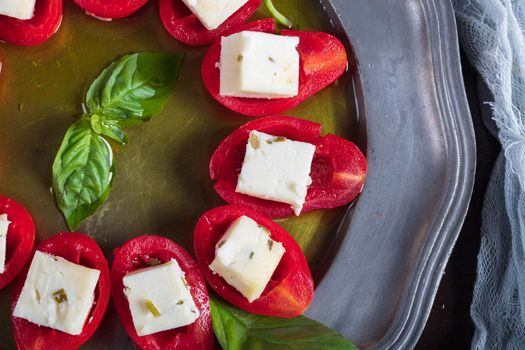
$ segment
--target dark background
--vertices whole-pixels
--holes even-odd
[[[470,306],[476,273],[477,256],[480,244],[481,211],[483,204],[484,193],[488,183],[494,163],[500,150],[499,144],[484,126],[481,116],[481,111],[484,102],[479,98],[480,94],[487,95],[481,90],[485,88],[478,74],[468,62],[462,52],[462,63],[465,86],[476,136],[477,150],[477,159],[475,185],[468,213],[465,222],[446,268],[429,318],[424,331],[416,347],[416,350],[469,349],[474,332],[474,327],[470,317]]]

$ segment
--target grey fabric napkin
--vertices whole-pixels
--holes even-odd
[[[502,151],[495,166],[485,197],[481,233],[481,245],[478,257],[477,276],[471,308],[471,315],[475,325],[475,334],[471,349],[525,349],[525,74],[525,0],[453,0],[460,37],[460,43],[472,65],[477,69],[493,96],[490,104],[498,138],[502,145]]]

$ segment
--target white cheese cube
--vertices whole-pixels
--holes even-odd
[[[218,274],[251,302],[260,297],[271,278],[286,250],[282,244],[271,239],[268,229],[259,225],[252,219],[246,216],[241,216],[233,222],[216,246],[214,261],[209,266],[212,271]]]
[[[248,0],[183,0],[184,4],[192,11],[208,31],[216,29],[225,21],[238,10],[248,2]]]
[[[3,214],[1,215],[0,216],[0,274],[4,273],[5,271],[5,265],[7,245],[7,235],[9,226],[11,222],[9,221],[8,220],[7,214]]]
[[[188,325],[194,322],[199,318],[200,314],[191,294],[190,289],[185,279],[185,275],[176,260],[172,259],[171,261],[160,265],[139,270],[129,273],[123,278],[124,292],[128,300],[134,326],[139,336],[143,336]]]
[[[94,301],[94,292],[100,275],[100,271],[70,262],[62,258],[36,251],[27,275],[25,283],[14,311],[14,316],[25,319],[38,325],[49,327],[73,335],[77,335],[81,333]]]
[[[296,48],[299,43],[299,37],[283,36],[259,32],[244,31],[221,39],[220,74],[220,95],[227,96],[258,98],[279,98],[292,97],[298,95],[299,81],[299,54]]]
[[[0,0],[0,15],[4,15],[10,17],[16,18],[22,20],[27,20],[32,18],[34,14],[36,0]]]
[[[314,145],[307,143],[289,140],[283,137],[274,136],[256,131],[251,131],[248,141],[244,160],[235,192],[246,194],[254,197],[286,203],[290,204],[296,215],[300,214],[305,201],[308,187],[311,183],[310,172],[315,149]]]

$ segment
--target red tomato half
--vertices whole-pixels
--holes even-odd
[[[300,38],[300,42],[297,48],[300,58],[299,92],[297,96],[289,98],[263,99],[223,96],[219,95],[220,87],[220,71],[217,64],[220,60],[221,44],[219,40],[212,45],[205,56],[202,66],[202,73],[203,81],[210,95],[227,108],[238,113],[253,117],[266,116],[283,113],[297,106],[305,100],[336,81],[347,69],[347,57],[344,45],[336,38],[329,34],[321,32],[311,32],[292,30],[283,30],[280,34],[286,36],[296,36]],[[275,23],[273,19],[264,19],[247,24],[236,29],[233,33],[244,31],[257,31],[269,33],[275,33]]]
[[[196,227],[194,237],[194,248],[196,257],[200,267],[209,285],[223,298],[232,304],[250,313],[288,318],[297,316],[303,313],[310,304],[314,295],[314,285],[306,259],[300,247],[289,233],[270,219],[252,210],[237,206],[222,206],[206,212],[199,220]],[[217,274],[213,273],[209,267],[214,259],[216,245],[233,221],[243,215],[248,216],[262,226],[268,229],[273,240],[282,243],[286,251],[265,290],[259,298],[250,303],[244,296]]]
[[[238,178],[244,158],[246,146],[250,131],[255,130],[277,136],[283,136],[291,140],[312,143],[316,147],[310,175],[312,179],[312,183],[309,187],[302,212],[339,207],[348,204],[356,198],[363,188],[367,170],[367,162],[360,150],[351,141],[332,135],[320,136],[321,125],[316,123],[293,117],[277,116],[256,119],[245,124],[236,130],[221,143],[215,151],[210,162],[210,177],[215,181],[214,189],[226,202],[251,208],[269,217],[286,217],[294,214],[289,204],[261,199],[235,192]]]
[[[68,232],[58,234],[44,241],[37,246],[36,250],[63,258],[71,262],[99,270],[100,274],[97,286],[95,290],[95,300],[91,311],[81,334],[75,336],[46,327],[42,327],[21,318],[11,317],[13,326],[16,344],[20,350],[50,350],[70,350],[77,349],[93,335],[102,320],[108,305],[110,294],[110,280],[108,264],[101,250],[95,241],[85,234]],[[27,266],[23,274],[18,278],[13,291],[11,316],[17,303],[27,276],[29,266]]]
[[[128,16],[137,11],[146,4],[149,0],[74,0],[76,4],[86,11],[86,13],[100,19],[119,19]]]
[[[0,196],[0,214],[7,214],[8,219],[11,223],[9,226],[7,236],[7,245],[5,265],[5,272],[0,274],[0,290],[8,285],[18,274],[22,269],[31,255],[35,239],[35,230],[32,218],[26,209],[12,199]]]
[[[115,257],[112,267],[111,281],[112,287],[112,297],[119,317],[127,333],[142,350],[204,350],[213,349],[213,333],[211,325],[211,317],[208,294],[204,278],[197,265],[186,251],[174,242],[166,238],[157,236],[142,236],[129,241],[121,247],[114,250]],[[171,330],[160,332],[146,336],[139,336],[136,332],[127,300],[123,292],[123,277],[128,273],[141,268],[148,267],[152,259],[159,260],[162,264],[174,258],[185,273],[186,280],[191,287],[191,291],[194,301],[200,312],[200,317],[193,323],[187,326]],[[152,287],[160,289],[161,285]]]
[[[159,10],[161,19],[167,31],[176,39],[186,44],[195,46],[204,45],[211,43],[224,34],[233,30],[240,25],[246,22],[254,13],[260,5],[262,0],[250,0],[216,29],[212,30],[206,29],[199,20],[187,7],[181,0],[159,0]]]
[[[32,46],[40,44],[49,39],[59,28],[62,18],[62,0],[37,0],[33,18],[26,20],[22,20],[0,15],[0,39],[13,44],[23,46]]]

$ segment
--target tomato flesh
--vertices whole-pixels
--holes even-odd
[[[250,0],[242,7],[232,15],[216,29],[212,30],[206,29],[199,20],[188,8],[181,0],[159,0],[159,11],[162,22],[167,31],[177,40],[189,45],[197,46],[209,44],[213,42],[224,34],[230,32],[240,25],[246,22],[254,13],[260,5],[262,0]]]
[[[289,233],[270,219],[252,210],[237,206],[222,206],[206,212],[198,221],[194,235],[194,248],[197,261],[208,283],[217,294],[230,303],[250,313],[288,318],[297,316],[303,313],[310,304],[314,295],[314,283],[305,257],[300,247]],[[215,256],[215,247],[232,222],[244,214],[268,229],[272,239],[283,244],[286,251],[261,297],[250,303],[244,296],[217,274],[213,273],[209,267]]]
[[[202,66],[202,74],[204,85],[212,97],[228,109],[247,116],[256,117],[273,115],[285,112],[297,106],[310,97],[336,81],[347,70],[347,55],[344,45],[336,38],[329,34],[321,32],[310,32],[294,30],[283,30],[280,35],[287,36],[296,36],[300,38],[300,42],[297,48],[300,58],[299,91],[297,96],[289,98],[262,99],[225,96],[220,96],[220,70],[216,64],[220,61],[221,45],[220,41],[215,42],[210,48],[205,56]],[[271,18],[249,23],[236,29],[233,33],[249,30],[270,33],[275,33],[275,23]]]
[[[339,207],[352,202],[359,194],[363,188],[367,170],[367,163],[363,154],[352,142],[333,135],[320,136],[321,125],[294,117],[277,116],[256,119],[243,125],[226,138],[216,149],[210,161],[210,177],[215,181],[214,188],[219,195],[227,202],[231,204],[240,205],[256,210],[271,218],[293,216],[293,211],[289,204],[262,199],[235,192],[238,178],[244,158],[247,140],[251,131],[255,130],[277,136],[283,136],[289,139],[314,144],[316,147],[310,175],[313,183],[309,186],[302,212]]]
[[[86,11],[90,15],[100,19],[117,19],[126,17],[137,11],[146,4],[149,0],[74,0],[76,4]]]
[[[0,290],[7,286],[20,272],[30,257],[35,239],[35,228],[31,216],[23,206],[10,198],[0,196],[0,214],[7,214],[8,219],[11,223],[9,226],[6,241],[6,256],[4,272],[0,274]]]
[[[62,0],[36,0],[35,10],[33,18],[26,20],[21,20],[6,16],[0,15],[0,39],[13,44],[23,46],[34,46],[42,43],[48,40],[59,28],[62,18]]]
[[[114,251],[115,257],[112,267],[111,277],[112,291],[112,298],[119,317],[127,333],[140,348],[146,350],[198,350],[213,349],[213,333],[211,325],[211,317],[208,294],[204,278],[197,265],[186,251],[174,242],[166,238],[157,236],[141,236],[130,241]],[[174,258],[185,273],[186,280],[191,287],[191,291],[194,301],[200,312],[199,318],[190,325],[145,336],[139,336],[135,330],[128,302],[123,292],[123,277],[132,271],[149,266],[151,259],[164,263]],[[160,288],[161,284],[151,287]]]
[[[13,312],[19,298],[27,276],[29,266],[27,266],[16,282],[13,293],[11,308],[11,316],[16,344],[20,350],[46,350],[50,349],[59,350],[71,350],[76,349],[86,342],[95,332],[103,318],[109,302],[110,292],[110,281],[108,263],[96,242],[87,235],[80,233],[67,233],[58,234],[39,244],[36,250],[66,259],[71,262],[99,270],[100,274],[97,286],[95,290],[95,298],[93,306],[80,335],[72,335],[46,327],[42,327],[21,318],[13,317]]]

